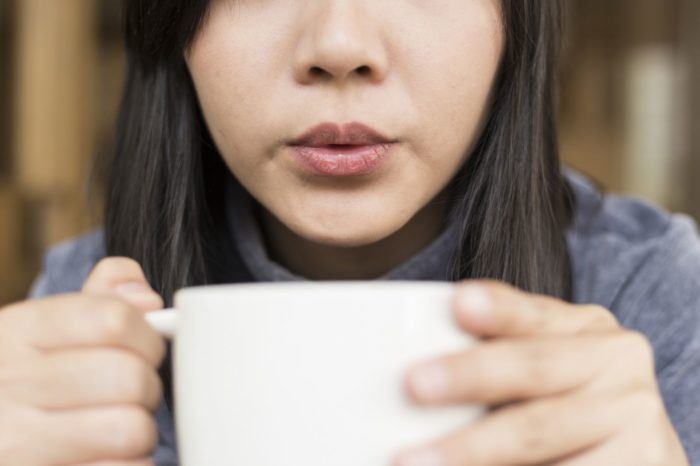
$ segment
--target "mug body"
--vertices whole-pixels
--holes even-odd
[[[403,385],[404,372],[410,365],[435,356],[461,351],[476,342],[457,326],[450,309],[454,285],[446,282],[346,281],[342,282],[295,282],[222,285],[181,289],[175,296],[178,319],[173,355],[178,445],[182,465],[263,466],[386,466],[400,448],[432,440],[473,422],[484,410],[477,406],[421,407],[408,400]]]

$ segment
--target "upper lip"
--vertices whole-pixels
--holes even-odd
[[[370,145],[385,144],[395,142],[368,126],[358,122],[353,122],[341,126],[334,123],[323,123],[309,129],[299,137],[291,141],[291,145],[296,145],[310,147],[322,147],[332,145]]]

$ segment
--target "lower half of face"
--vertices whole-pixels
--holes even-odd
[[[272,0],[260,3],[243,0],[213,0],[209,15],[186,57],[208,128],[220,152],[233,174],[264,208],[296,234],[311,241],[335,246],[359,246],[383,240],[405,226],[444,189],[463,165],[483,123],[502,50],[502,30],[499,0],[421,2],[388,0],[299,2]],[[326,122],[340,126],[358,122],[370,127],[388,138],[377,153],[370,148],[329,146],[312,150],[301,149],[291,142],[311,128]],[[371,157],[356,156],[365,149],[370,150]]]

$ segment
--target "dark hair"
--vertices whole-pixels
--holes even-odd
[[[170,302],[175,289],[212,282],[209,258],[217,256],[215,225],[221,215],[221,200],[228,169],[215,149],[205,126],[183,55],[207,15],[207,0],[126,0],[125,18],[128,71],[112,157],[106,167],[105,239],[108,255],[130,256],[140,262],[151,284]],[[555,80],[561,32],[561,9],[560,0],[502,0],[506,44],[484,130],[466,164],[453,180],[457,219],[461,226],[461,241],[452,266],[452,279],[477,278],[499,279],[525,290],[570,299],[570,267],[564,233],[572,214],[567,188],[560,172],[555,114]]]

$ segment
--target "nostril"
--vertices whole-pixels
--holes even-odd
[[[310,68],[309,72],[312,77],[322,77],[328,75],[332,74],[321,67],[317,66],[314,66]],[[371,75],[372,71],[370,66],[364,65],[356,68],[356,73],[362,76],[367,76]]]
[[[322,68],[315,66],[311,68],[310,73],[314,76],[321,76],[325,74],[325,72]]]

